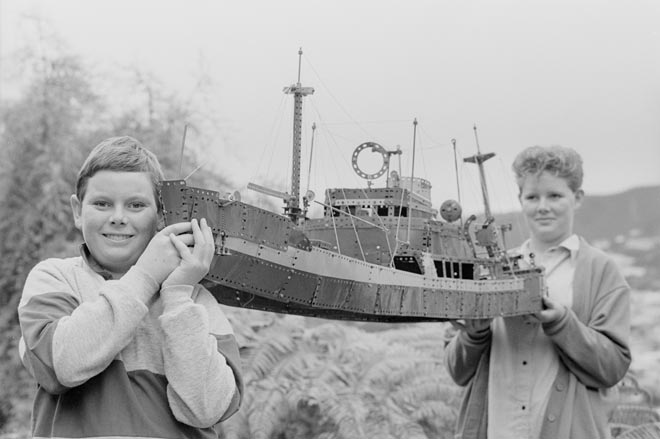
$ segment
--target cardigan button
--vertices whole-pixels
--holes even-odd
[[[560,383],[556,384],[556,389],[561,392],[562,391],[566,388],[565,387],[563,383]]]
[[[554,422],[556,420],[556,416],[553,414],[549,414],[551,415],[547,415],[549,416],[547,417],[550,422]]]

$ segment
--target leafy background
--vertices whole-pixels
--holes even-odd
[[[17,346],[19,338],[16,309],[24,279],[33,265],[43,258],[75,255],[81,238],[71,222],[69,201],[78,168],[91,148],[111,135],[130,134],[149,146],[159,157],[168,177],[179,175],[181,169],[194,169],[213,140],[203,138],[203,126],[215,122],[204,106],[205,89],[214,85],[201,75],[197,91],[184,99],[164,89],[155,77],[142,71],[127,72],[121,81],[132,93],[118,100],[107,91],[111,88],[84,61],[58,43],[57,36],[45,29],[18,54],[13,65],[25,84],[19,96],[3,100],[0,110],[0,207],[0,284],[0,434],[5,438],[28,437],[31,398],[36,387],[19,362]],[[217,428],[221,438],[246,438],[451,438],[461,390],[451,382],[443,366],[443,347],[448,323],[397,325],[338,322],[230,308],[225,308],[240,344],[246,383],[245,403],[239,413]],[[577,222],[578,231],[616,256],[634,290],[633,369],[658,402],[660,383],[657,371],[660,364],[660,328],[654,320],[660,305],[660,187],[639,189],[598,199],[581,209]],[[202,168],[190,178],[190,184],[222,189],[229,185],[222,177]],[[197,136],[195,144],[182,155],[180,142],[184,121]],[[505,219],[520,225],[520,219],[513,214]]]

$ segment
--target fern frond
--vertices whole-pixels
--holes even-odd
[[[436,360],[421,355],[416,357],[415,356],[415,361],[410,363],[409,367],[401,368],[393,372],[389,380],[394,383],[411,383],[419,381],[428,381],[429,379],[433,381],[451,382],[445,367]]]
[[[408,421],[408,422],[401,424],[397,424],[393,426],[391,432],[393,437],[397,438],[418,439],[427,439],[427,435],[424,429],[421,425],[415,422]]]
[[[284,422],[290,410],[283,393],[278,389],[274,389],[269,392],[261,393],[262,400],[258,401],[248,409],[247,417],[249,424],[249,434],[250,438],[259,439],[269,439],[280,432],[284,429]]]
[[[429,380],[428,382],[423,382],[416,385],[404,385],[396,389],[391,396],[398,404],[409,406],[414,406],[424,401],[453,401],[458,398],[459,392],[455,386]]]
[[[365,437],[364,432],[364,427],[366,419],[369,413],[369,408],[365,405],[363,400],[354,394],[341,393],[336,396],[322,401],[320,407],[324,422],[328,423],[334,426],[340,438],[361,437]]]
[[[276,365],[283,358],[295,352],[297,347],[297,339],[286,333],[279,332],[271,335],[267,340],[263,342],[254,349],[252,353],[248,371],[253,375],[255,379],[260,379],[272,372]]]
[[[439,401],[425,401],[416,410],[412,412],[411,417],[413,420],[418,421],[426,419],[452,419],[455,415],[455,410]]]

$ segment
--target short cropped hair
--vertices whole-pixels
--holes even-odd
[[[572,148],[554,145],[556,146],[534,146],[526,148],[517,155],[513,163],[512,167],[516,177],[517,183],[520,189],[524,181],[525,177],[532,175],[537,176],[543,172],[547,172],[557,177],[565,179],[569,187],[573,192],[577,192],[582,187],[583,179],[583,162],[581,156]]]
[[[135,138],[128,136],[121,136],[106,139],[94,147],[84,162],[78,174],[76,185],[76,195],[81,202],[86,192],[88,180],[99,171],[136,172],[145,172],[149,174],[154,188],[154,195],[160,212],[161,206],[158,194],[158,188],[164,177],[160,164],[156,156],[148,150]]]

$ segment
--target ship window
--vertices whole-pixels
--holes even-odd
[[[474,279],[474,264],[468,263],[463,263],[462,266],[462,279]]]
[[[377,215],[380,216],[388,216],[388,210],[389,210],[387,206],[378,206],[377,209]]]
[[[395,256],[394,261],[395,268],[399,270],[406,271],[418,274],[422,274],[421,268],[419,264],[415,258],[411,256]]]
[[[434,264],[436,268],[437,277],[447,278],[470,279],[474,279],[474,264],[470,263],[462,263],[454,261],[439,261],[435,260]]]
[[[395,206],[394,211],[394,216],[396,216],[407,217],[407,207],[403,207]]]

